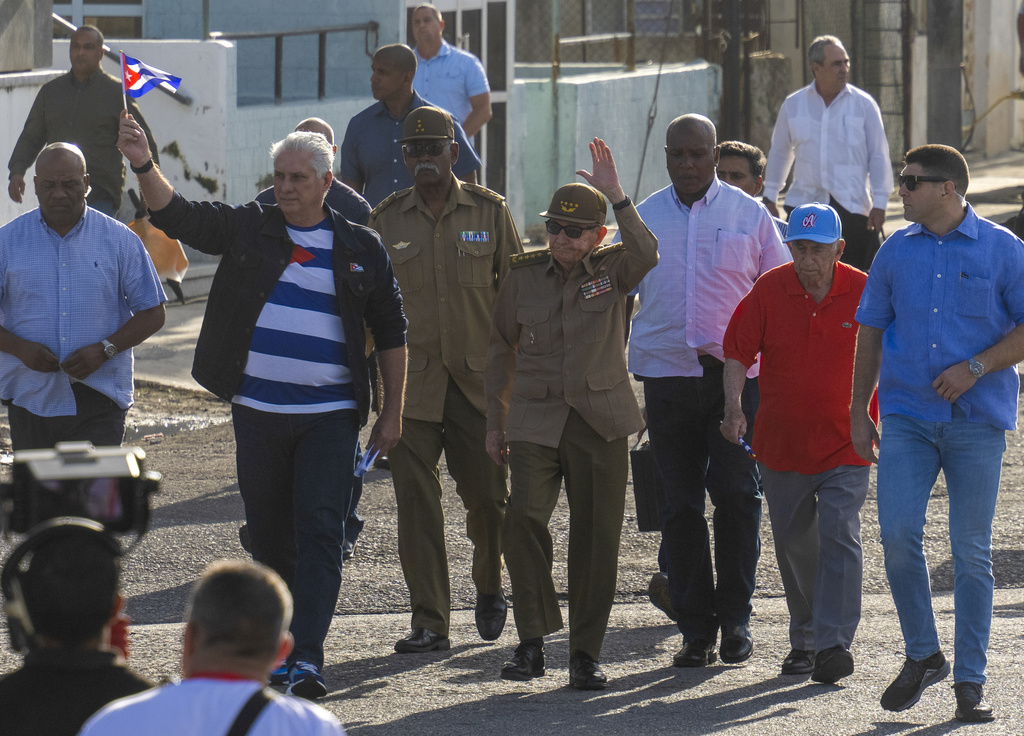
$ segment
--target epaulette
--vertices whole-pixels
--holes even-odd
[[[410,190],[406,189],[404,190],[400,190],[392,193],[378,204],[377,206],[372,209],[371,216],[377,216],[401,195]]]
[[[462,182],[461,184],[462,188],[472,193],[480,195],[493,201],[500,204],[505,201],[505,197],[498,193],[483,186],[472,183]]]
[[[547,262],[550,257],[550,250],[546,248],[542,249],[514,254],[509,256],[509,260],[510,268],[516,268],[535,263],[543,262]]]
[[[622,241],[617,243],[611,244],[596,248],[591,254],[591,259],[598,258],[616,251],[626,249]]]

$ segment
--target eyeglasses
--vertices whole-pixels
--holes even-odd
[[[413,158],[418,158],[422,156],[424,151],[430,156],[437,156],[441,155],[445,148],[445,143],[441,142],[433,142],[431,143],[411,143],[403,145],[403,150],[406,156]]]
[[[950,180],[947,178],[934,176],[912,175],[907,175],[899,174],[898,181],[901,187],[905,186],[908,191],[912,192],[917,189],[918,184],[926,182],[935,183],[942,183]]]
[[[547,233],[556,236],[564,230],[566,236],[572,239],[579,238],[585,230],[593,230],[599,226],[586,226],[588,227],[569,225],[562,225],[552,220],[547,220],[546,225]]]

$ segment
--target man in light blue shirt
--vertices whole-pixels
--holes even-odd
[[[476,56],[464,50],[451,46],[442,36],[445,24],[438,8],[431,4],[421,4],[415,8],[412,15],[413,33],[417,43],[415,50],[417,65],[413,86],[418,93],[435,105],[449,112],[463,127],[468,137],[472,138],[492,117],[489,82],[482,64]]]
[[[43,149],[36,162],[35,188],[40,206],[0,228],[0,398],[7,404],[14,450],[51,447],[59,441],[87,440],[96,445],[119,445],[123,437],[126,412],[133,402],[133,349],[164,324],[166,299],[153,263],[138,237],[123,224],[85,205],[90,181],[82,151],[71,143],[53,143]]]
[[[887,573],[905,641],[906,660],[899,675],[880,698],[883,709],[899,712],[914,706],[927,687],[945,678],[951,669],[941,649],[931,603],[928,569],[922,545],[928,502],[940,468],[945,475],[949,502],[949,534],[956,573],[954,600],[956,624],[954,676],[958,721],[992,721],[993,709],[982,701],[992,609],[991,533],[1007,430],[1016,429],[1018,382],[1016,364],[1024,359],[1024,244],[1006,229],[978,216],[964,200],[970,177],[965,159],[951,147],[927,144],[907,152],[899,191],[909,225],[890,236],[874,261],[855,319],[860,323],[851,408],[851,436],[858,455],[878,464],[878,512]],[[884,443],[868,415],[868,403],[877,382]]]

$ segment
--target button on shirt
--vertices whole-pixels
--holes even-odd
[[[715,178],[704,197],[686,208],[671,185],[655,193],[636,208],[646,224],[658,238],[660,262],[639,284],[640,310],[633,319],[629,344],[629,371],[645,377],[703,376],[703,370],[698,361],[698,349],[723,361],[722,340],[735,307],[762,273],[791,260],[788,249],[783,245],[772,217],[758,201],[736,188]],[[754,364],[747,376],[756,376],[758,366]]]
[[[414,92],[410,108],[400,117],[394,117],[383,102],[378,102],[359,113],[350,120],[341,148],[340,174],[342,179],[361,183],[363,196],[373,208],[392,193],[413,186],[413,179],[406,166],[400,140],[403,136],[404,120],[413,109],[433,104]],[[459,160],[451,167],[457,177],[462,178],[480,168],[481,160],[467,139],[460,124],[455,122],[455,139],[459,144]]]
[[[868,215],[872,208],[884,209],[894,186],[888,146],[878,105],[872,96],[848,83],[828,107],[813,83],[788,96],[781,107],[773,134],[765,174],[764,198],[776,202],[795,158],[794,181],[786,196],[786,205],[793,206],[816,202],[828,203],[830,195],[852,213]]]
[[[1004,228],[980,218],[968,204],[964,221],[954,230],[940,238],[917,223],[902,228],[887,239],[875,257],[856,317],[859,323],[884,330],[879,391],[880,415],[901,414],[926,421],[951,422],[953,407],[932,388],[932,382],[947,368],[974,356],[1002,340],[1016,326],[1024,323],[1024,244]],[[969,420],[1011,430],[1016,428],[1019,380],[1015,366],[985,374],[956,401]]]
[[[38,209],[26,213],[0,229],[0,325],[16,336],[45,345],[62,362],[81,347],[102,341],[115,332],[136,312],[157,306],[167,300],[152,262],[138,237],[123,224],[87,207],[81,219],[63,239],[45,224]],[[77,413],[70,377],[62,371],[44,372],[30,370],[14,355],[0,352],[0,396],[39,416],[65,416]],[[103,364],[83,382],[127,409],[133,402],[133,351],[125,350]]]
[[[442,38],[441,48],[435,56],[425,60],[416,49],[417,66],[413,84],[416,91],[422,96],[453,115],[461,124],[473,109],[468,98],[489,92],[490,88],[483,65],[477,57],[466,51],[452,46]]]

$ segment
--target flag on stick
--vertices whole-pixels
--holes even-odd
[[[124,95],[136,98],[141,96],[157,86],[162,86],[172,92],[177,90],[181,79],[157,68],[149,66],[140,61],[121,52],[122,80]]]

